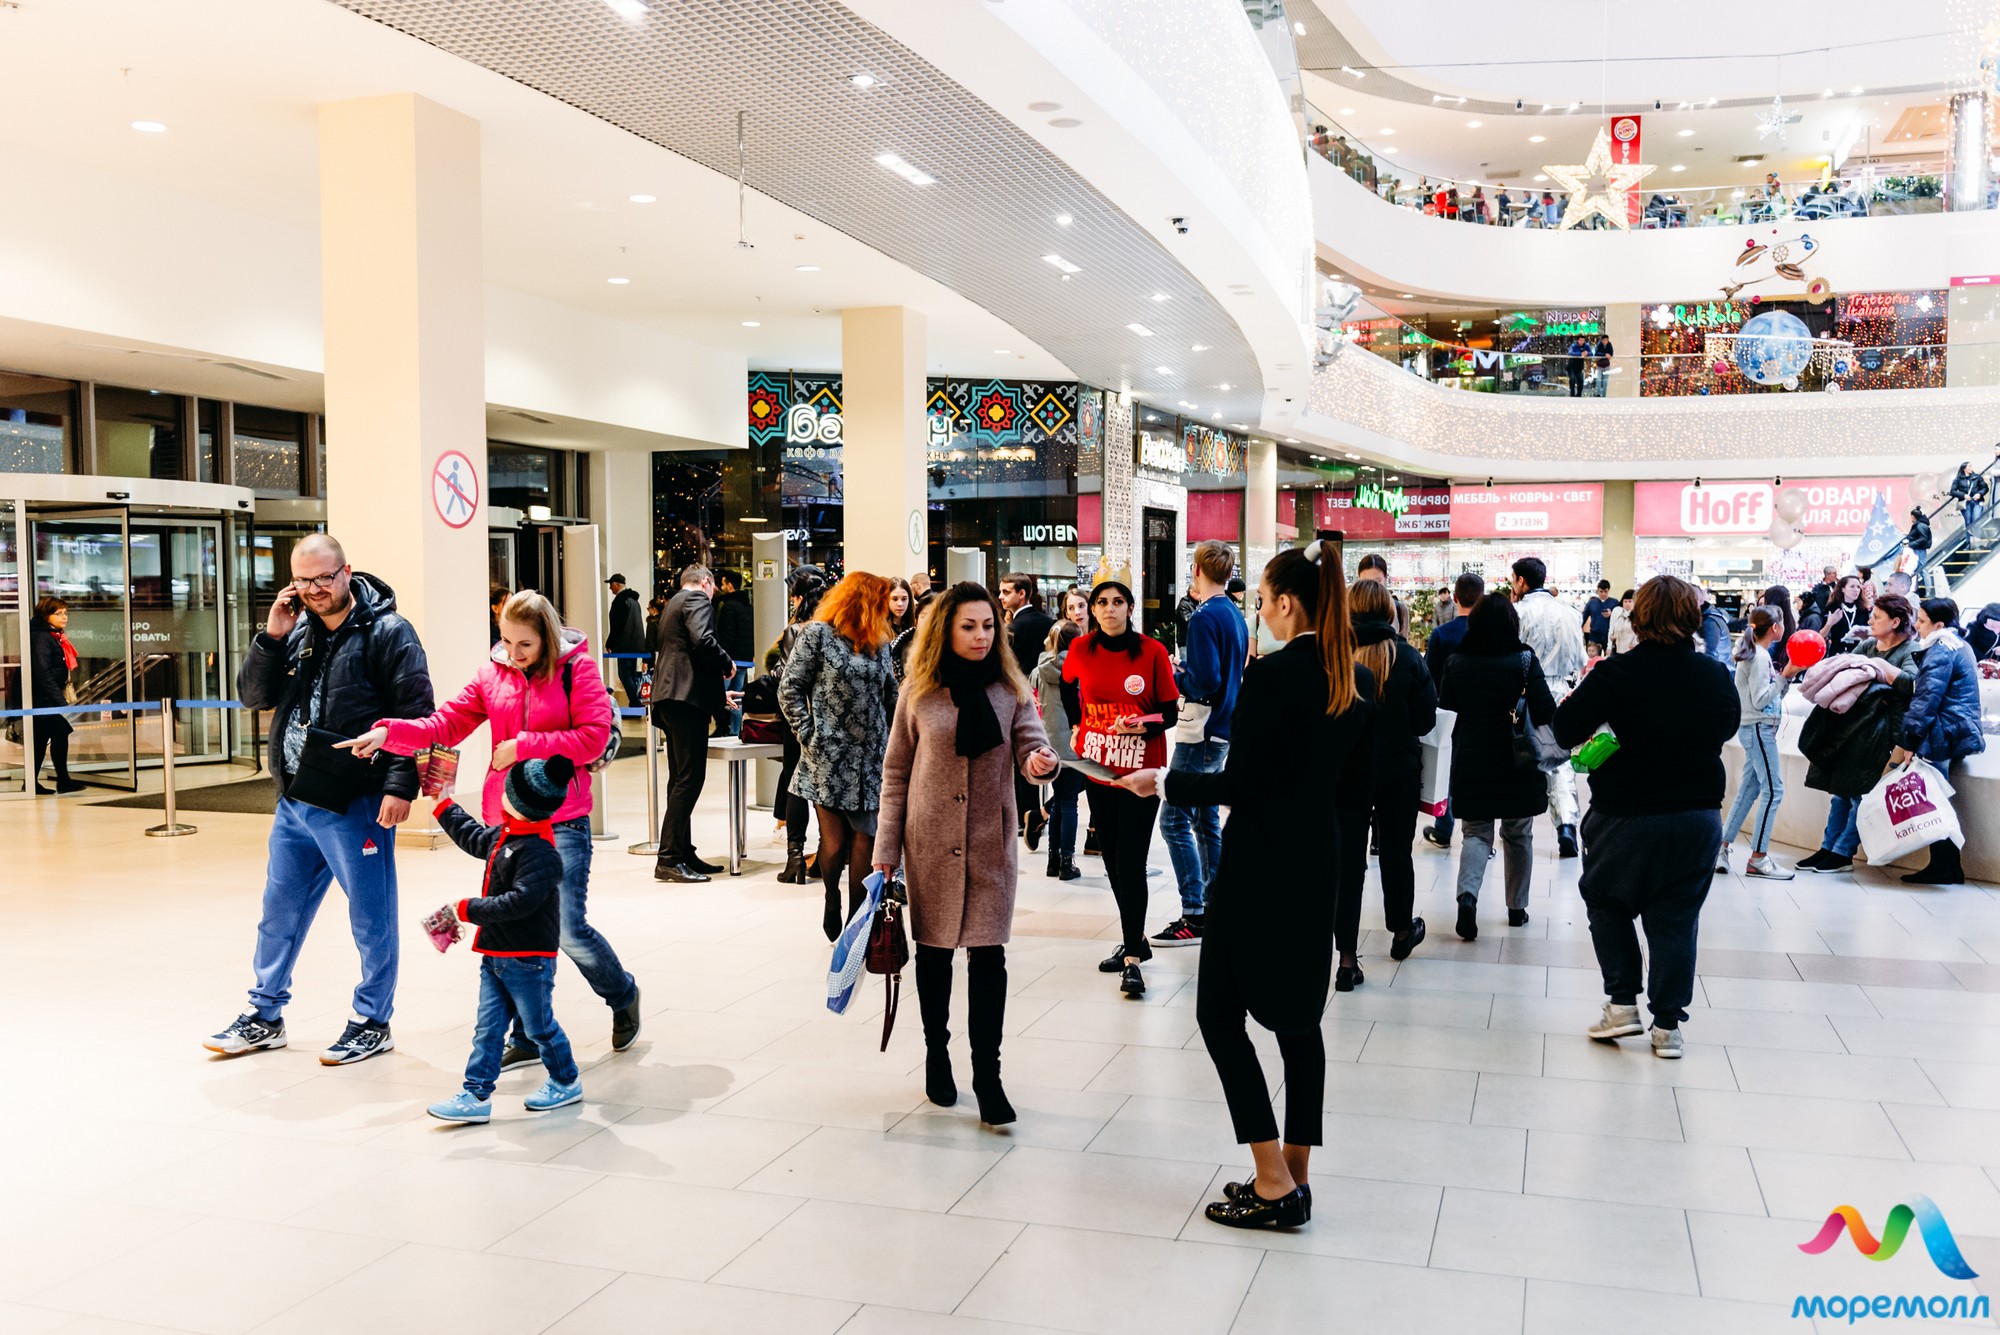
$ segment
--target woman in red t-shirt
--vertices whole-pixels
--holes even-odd
[[[1097,841],[1120,913],[1123,944],[1099,965],[1101,971],[1121,973],[1120,989],[1129,997],[1142,997],[1146,987],[1138,965],[1152,956],[1144,921],[1148,898],[1146,868],[1160,798],[1140,796],[1104,781],[1102,770],[1117,776],[1166,765],[1165,733],[1177,721],[1178,695],[1171,661],[1163,645],[1132,626],[1134,603],[1130,590],[1117,580],[1105,580],[1093,587],[1089,607],[1100,629],[1075,641],[1063,669],[1065,702],[1078,725],[1074,748],[1080,759],[1098,768],[1087,791]]]

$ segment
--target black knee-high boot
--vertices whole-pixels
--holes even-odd
[[[950,1005],[953,971],[952,950],[915,944],[915,978],[926,1049],[926,1095],[932,1103],[946,1107],[953,1106],[958,1098],[948,1050]]]
[[[973,1086],[981,1121],[997,1126],[1013,1122],[1017,1117],[1003,1090],[1000,1077],[1000,1048],[1005,1015],[1007,978],[1004,945],[968,948],[968,1026],[973,1068]]]
[[[1950,885],[1962,884],[1964,880],[1961,853],[1959,846],[1949,840],[1941,840],[1930,845],[1928,865],[1920,871],[1905,875],[1900,879],[1906,883]]]

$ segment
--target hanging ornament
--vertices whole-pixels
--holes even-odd
[[[1570,195],[1558,229],[1569,230],[1593,215],[1602,217],[1621,230],[1630,230],[1627,195],[1640,181],[1655,170],[1655,164],[1617,164],[1611,155],[1608,131],[1601,125],[1585,162],[1574,165],[1544,165],[1543,170]]]
[[[1787,113],[1780,94],[1774,94],[1770,107],[1767,111],[1757,114],[1760,141],[1775,133],[1780,144],[1787,142],[1787,126],[1802,118],[1797,114]]]

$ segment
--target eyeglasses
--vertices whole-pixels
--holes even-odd
[[[302,577],[295,576],[292,582],[295,586],[323,592],[332,589],[343,575],[344,571],[336,571],[331,573],[314,576]]]

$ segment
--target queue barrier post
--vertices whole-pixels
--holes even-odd
[[[175,771],[176,732],[175,725],[176,701],[170,697],[160,701],[163,771],[164,823],[144,829],[145,836],[166,838],[190,835],[198,832],[198,827],[179,822],[177,818]]]
[[[637,856],[657,856],[660,846],[657,841],[660,820],[658,781],[658,736],[650,709],[644,711],[645,719],[644,739],[647,788],[648,829],[654,837],[628,846],[628,853]]]

